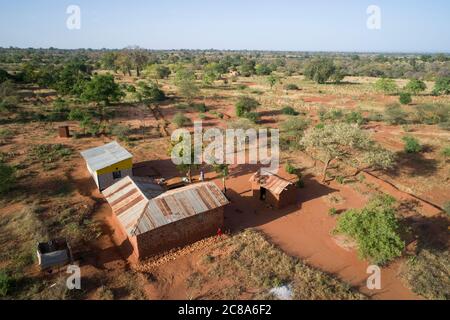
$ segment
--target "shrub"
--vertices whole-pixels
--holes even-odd
[[[392,79],[383,78],[378,80],[377,80],[374,86],[377,91],[380,91],[386,94],[392,94],[396,92],[397,92],[398,88],[395,81]]]
[[[5,297],[12,291],[13,283],[13,278],[12,278],[4,271],[0,271],[0,297]]]
[[[418,123],[423,123],[431,125],[436,124],[441,124],[450,121],[450,105],[446,104],[438,104],[431,103],[429,104],[422,104],[415,107],[413,115],[413,120]]]
[[[130,132],[130,128],[128,126],[118,125],[119,124],[112,126],[111,130],[111,134],[118,137],[120,141],[129,141],[129,140],[128,136]]]
[[[405,142],[405,144],[404,149],[406,153],[418,153],[422,151],[422,147],[419,141],[415,138],[411,136],[406,136],[401,139]]]
[[[236,114],[239,117],[244,117],[246,113],[248,113],[255,109],[259,106],[259,102],[252,98],[248,97],[240,97],[237,102],[235,106]]]
[[[296,168],[289,162],[288,162],[285,167],[286,172],[290,174],[295,174],[296,172]]]
[[[299,90],[299,87],[295,84],[286,84],[284,88],[286,89],[284,90],[290,90],[292,91]]]
[[[402,110],[400,105],[398,104],[392,104],[387,106],[386,107],[385,113],[384,117],[386,122],[392,125],[406,124],[407,120],[407,114]]]
[[[449,201],[445,203],[443,207],[444,210],[446,214],[450,216],[450,201]]]
[[[198,112],[203,113],[204,113],[208,111],[208,109],[204,103],[197,103],[199,104],[194,104],[193,103],[192,108]]]
[[[245,118],[246,118],[254,123],[257,123],[258,122],[260,117],[259,114],[260,113],[254,112],[249,112],[245,114]]]
[[[294,115],[292,116],[298,115],[298,112],[293,109],[293,108],[289,106],[286,106],[282,109],[282,113],[285,115]]]
[[[337,209],[333,207],[334,208],[330,208],[328,212],[328,213],[330,216],[334,216],[337,215],[338,211]]]
[[[6,164],[2,163],[0,163],[0,194],[6,193],[8,191],[14,186],[16,180],[15,169],[12,167]]]
[[[355,240],[358,246],[358,252],[362,258],[369,259],[374,263],[381,264],[387,263],[400,256],[406,244],[402,240],[399,233],[399,225],[395,215],[395,211],[393,206],[395,199],[389,196],[384,195],[371,200],[365,208],[359,210],[357,209],[347,210],[339,219],[334,233],[344,234]]]
[[[433,90],[433,93],[437,95],[446,94],[450,94],[450,77],[440,77],[442,78],[438,78],[435,84],[435,86]]]
[[[412,102],[412,98],[410,93],[404,93],[406,92],[402,93],[401,93],[399,97],[399,102],[404,105],[410,104]]]
[[[404,89],[408,92],[412,94],[416,95],[421,92],[425,91],[427,87],[425,83],[423,81],[415,79],[411,79],[405,87]]]
[[[450,158],[450,146],[447,146],[449,147],[445,147],[442,151],[441,154],[446,158]]]
[[[172,120],[178,128],[179,128],[183,127],[191,123],[191,120],[184,115],[183,113],[179,112],[175,114]]]
[[[361,112],[355,111],[353,111],[345,115],[345,119],[347,123],[356,123],[360,125],[365,123],[366,121]]]

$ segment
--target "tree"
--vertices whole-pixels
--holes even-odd
[[[108,74],[106,75],[96,75],[88,82],[86,84],[81,95],[81,98],[87,101],[94,102],[98,104],[102,103],[105,105],[109,105],[110,102],[115,101],[119,101],[124,95],[119,86],[114,80],[114,76]]]
[[[236,116],[240,117],[244,117],[250,112],[254,110],[260,105],[259,102],[252,98],[251,97],[243,96],[244,97],[239,97],[239,98],[235,105],[236,115]]]
[[[136,73],[137,77],[140,77],[140,72],[144,67],[148,61],[149,57],[148,56],[144,50],[137,47],[138,48],[132,48],[130,52],[130,55],[131,61],[136,70]]]
[[[8,191],[14,186],[16,180],[15,169],[12,167],[4,163],[0,162],[0,194],[6,193]]]
[[[442,94],[446,95],[450,94],[450,77],[442,77],[438,78],[435,84],[435,86],[433,90],[433,93],[437,95],[442,95]]]
[[[398,90],[398,88],[396,82],[392,79],[384,78],[382,78],[376,81],[374,86],[377,91],[380,91],[386,94],[392,94],[397,92]]]
[[[203,70],[203,82],[208,85],[211,85],[214,81],[222,79],[221,78],[223,73],[227,72],[226,71],[223,67],[224,66],[219,64],[219,63],[214,62],[206,65]]]
[[[148,83],[144,82],[145,81],[140,81],[139,83],[138,81],[137,89],[135,95],[139,102],[152,103],[164,101],[166,97],[165,93],[161,90],[157,84],[152,82]]]
[[[146,76],[152,79],[158,80],[162,79],[166,79],[170,76],[171,72],[170,68],[164,65],[158,64],[154,64],[145,68],[144,73]]]
[[[327,58],[318,58],[309,62],[306,66],[304,72],[305,77],[310,80],[317,82],[319,84],[323,84],[327,82],[335,74],[335,79],[339,79],[341,72],[334,64],[332,60]],[[336,73],[339,72],[339,74]]]
[[[118,56],[119,55],[115,52],[108,52],[102,55],[100,62],[102,67],[108,70],[111,70],[115,72],[117,71],[117,67],[116,63]]]
[[[394,163],[394,158],[393,154],[383,148],[370,139],[367,133],[360,129],[358,126],[345,123],[333,123],[307,130],[301,141],[301,144],[324,163],[322,182],[325,181],[328,169],[332,161],[338,160],[348,164],[356,168],[357,173],[369,169],[386,169],[392,167]]]
[[[116,64],[125,77],[126,73],[127,74],[131,77],[131,71],[133,64],[132,65],[132,60],[128,53],[124,52],[121,52],[118,56],[116,60]]]
[[[269,83],[271,90],[273,87],[279,80],[275,75],[271,75],[267,78],[267,82]]]
[[[303,136],[304,131],[308,128],[309,124],[307,121],[300,117],[292,117],[281,123],[280,146],[283,150],[298,150],[301,146],[301,140]]]
[[[261,76],[266,75],[270,75],[272,73],[272,69],[266,64],[256,64],[255,68],[255,72],[256,74]]]
[[[187,103],[192,103],[193,99],[198,95],[200,91],[196,84],[195,80],[196,80],[195,74],[193,70],[183,67],[179,67],[176,72],[175,79],[175,84],[178,88],[180,95],[184,97],[189,102]]]
[[[335,233],[347,235],[356,241],[358,248],[359,255],[365,259],[370,259],[372,263],[381,264],[385,264],[400,256],[405,246],[405,242],[401,239],[399,223],[396,218],[394,205],[395,199],[387,195],[383,195],[371,200],[365,208],[359,210],[355,209],[348,210],[339,217]]]
[[[426,84],[422,81],[417,79],[411,79],[408,83],[404,88],[406,91],[414,95],[416,95],[426,90],[427,88]]]
[[[412,98],[410,93],[404,92],[402,93],[400,93],[399,100],[400,103],[406,105],[411,103],[412,102]]]

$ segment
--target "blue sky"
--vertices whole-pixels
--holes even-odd
[[[129,45],[136,45],[151,49],[246,49],[265,50],[407,52],[450,52],[450,1],[444,0],[309,0],[146,0],[14,0],[0,0],[0,46],[78,48],[122,48]],[[66,26],[66,8],[72,4],[81,6],[81,30],[68,30]],[[381,9],[381,30],[370,30],[365,26],[368,18],[366,10],[369,5],[378,5]]]

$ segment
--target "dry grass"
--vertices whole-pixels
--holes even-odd
[[[288,284],[292,285],[295,299],[308,300],[320,300],[341,299],[345,300],[364,299],[364,296],[341,281],[323,272],[309,266],[298,259],[289,256],[265,239],[261,233],[254,230],[247,230],[218,245],[220,249],[226,251],[226,255],[214,259],[209,268],[208,279],[195,280],[199,282],[213,281],[219,279],[234,279],[234,285],[226,287],[226,292],[222,290],[221,294],[226,295],[219,298],[237,298],[244,294],[256,299],[265,299],[272,298],[268,293],[271,288]]]

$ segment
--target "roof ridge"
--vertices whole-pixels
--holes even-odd
[[[139,225],[140,221],[144,215],[144,214],[148,208],[148,205],[150,201],[147,197],[147,201],[142,211],[139,215],[139,216],[136,220],[132,229],[130,233],[134,236],[136,236],[136,231]]]

